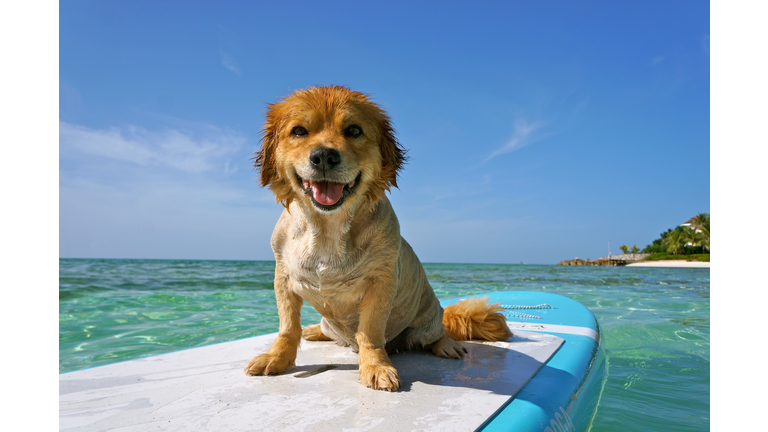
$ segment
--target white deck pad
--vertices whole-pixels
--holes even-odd
[[[399,372],[403,386],[398,392],[373,391],[358,382],[357,355],[348,349],[329,342],[302,342],[295,368],[281,376],[249,377],[242,370],[250,358],[265,351],[275,338],[273,334],[197,348],[63,374],[59,378],[60,402],[59,408],[60,430],[85,431],[261,431],[289,430],[294,431],[346,431],[475,430],[531,379],[563,343],[563,339],[552,335],[517,330],[511,342],[462,342],[469,352],[467,360],[442,359],[425,352],[397,353],[390,358]]]

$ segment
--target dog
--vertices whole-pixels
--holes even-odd
[[[270,188],[284,208],[271,237],[276,264],[274,286],[279,316],[279,332],[270,350],[251,359],[244,370],[247,375],[279,375],[293,366],[301,338],[312,341],[335,341],[359,353],[359,377],[362,384],[376,390],[395,391],[402,385],[397,371],[391,364],[389,354],[399,351],[419,349],[429,350],[437,357],[463,359],[468,352],[457,340],[505,340],[512,335],[498,304],[490,305],[486,299],[469,299],[442,309],[412,248],[401,236],[398,220],[385,193],[396,187],[398,174],[406,161],[406,151],[397,140],[389,117],[368,95],[338,86],[325,86],[299,90],[268,107],[261,145],[254,158],[262,186]],[[321,323],[301,329],[300,308],[306,299],[322,316]]]

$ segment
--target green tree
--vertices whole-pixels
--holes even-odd
[[[701,228],[704,224],[705,223],[709,221],[710,217],[711,216],[707,213],[701,213],[694,217],[694,224],[696,227]]]
[[[624,245],[619,248],[624,252],[622,253],[626,254],[628,253],[629,247],[627,245]]]
[[[683,236],[686,243],[690,245],[692,249],[700,245],[703,237],[701,233],[699,233],[695,227],[686,227],[683,232],[684,234]]]
[[[710,220],[708,216],[701,226],[701,234],[702,238],[701,243],[702,247],[709,253],[710,247]]]
[[[666,236],[663,243],[667,248],[667,252],[671,254],[675,255],[682,251],[684,248],[686,241],[685,232],[681,229],[676,229]]]
[[[634,254],[639,252],[640,250],[637,245],[635,245],[631,248],[631,252]]]
[[[652,244],[646,246],[642,251],[644,253],[658,253],[667,251],[667,247],[665,243],[665,240],[669,234],[670,234],[674,231],[671,229],[669,229],[665,232],[660,233],[659,238],[653,241]]]
[[[710,247],[710,215],[707,213],[700,213],[693,218],[692,230],[699,232],[695,235],[688,232],[686,227],[679,226],[674,229],[669,229],[665,232],[660,233],[659,238],[655,240],[643,249],[641,253],[660,253],[664,252],[673,253],[669,251],[670,245],[675,252],[698,253],[695,249],[701,250],[701,253],[709,253]],[[670,236],[676,231],[675,238],[671,240]],[[676,237],[683,236],[682,240]],[[686,247],[690,243],[692,247]]]

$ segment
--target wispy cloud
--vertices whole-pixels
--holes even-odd
[[[220,54],[222,65],[226,68],[238,75],[241,75],[240,66],[239,68],[239,63],[235,58],[228,54],[220,50]]]
[[[59,122],[59,252],[64,257],[127,257],[232,259],[240,257],[271,259],[268,231],[251,227],[273,225],[282,210],[268,189],[258,187],[251,169],[249,140],[239,133],[210,125],[187,122],[183,125],[154,130],[134,126],[98,128]]]
[[[242,71],[240,64],[236,56],[242,53],[239,48],[239,38],[231,29],[218,25],[218,48],[222,65],[227,69],[240,76]]]
[[[665,60],[665,56],[657,56],[651,59],[652,66],[653,65],[657,65],[661,63]]]
[[[260,228],[273,226],[282,209],[269,191],[247,181],[242,182],[239,186],[230,182],[213,181],[209,178],[194,178],[166,175],[133,176],[130,181],[114,184],[105,178],[89,179],[79,175],[65,175],[59,185],[59,249],[61,257],[166,258],[219,259],[242,259],[247,256],[256,259],[274,259],[268,244],[271,229]]]
[[[193,133],[170,129],[159,131],[151,131],[138,127],[130,126],[122,128],[112,127],[105,129],[93,129],[60,121],[59,133],[61,149],[65,152],[74,151],[121,161],[143,166],[164,166],[191,173],[198,173],[225,165],[223,159],[230,156],[239,150],[246,140],[241,134],[214,127],[205,127],[203,132]],[[227,164],[225,170],[232,171]]]
[[[519,119],[514,122],[514,129],[512,137],[505,145],[491,153],[484,161],[485,162],[499,155],[515,151],[536,141],[544,137],[540,133],[536,133],[546,124],[541,121],[529,122],[523,119]]]

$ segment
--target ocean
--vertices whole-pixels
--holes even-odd
[[[710,269],[675,268],[579,267],[549,265],[424,263],[426,273],[439,299],[510,290],[551,292],[572,298],[587,306],[595,315],[601,327],[608,358],[608,379],[591,430],[595,432],[612,431],[708,431],[710,414]],[[59,373],[67,372],[194,347],[276,332],[279,327],[273,288],[274,262],[264,261],[128,260],[108,259],[59,259]],[[305,303],[302,312],[302,326],[319,322],[321,316]]]

